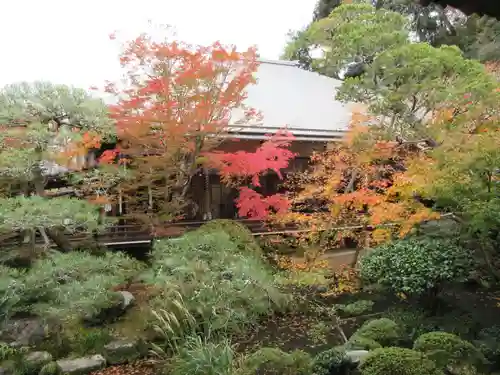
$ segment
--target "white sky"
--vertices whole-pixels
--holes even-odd
[[[316,0],[120,0],[15,0],[2,2],[0,17],[0,86],[17,81],[48,80],[57,83],[71,84],[85,88],[94,85],[100,86],[106,79],[113,80],[119,77],[119,68],[117,56],[118,46],[107,38],[111,32],[118,30],[134,36],[147,29],[149,19],[155,24],[166,24],[174,26],[179,39],[195,44],[209,44],[217,40],[245,49],[251,45],[257,45],[262,58],[278,59],[286,41],[286,35],[289,30],[301,28],[310,22]]]

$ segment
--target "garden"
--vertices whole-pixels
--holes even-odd
[[[117,99],[111,106],[86,90],[43,82],[12,84],[0,90],[0,238],[16,238],[16,246],[3,246],[0,253],[0,374],[17,375],[153,374],[198,375],[481,375],[500,373],[500,190],[499,65],[493,56],[483,54],[494,42],[495,23],[472,16],[456,21],[456,36],[467,32],[467,45],[436,30],[422,32],[423,23],[409,22],[410,8],[372,5],[362,1],[338,4],[294,36],[284,51],[287,56],[305,58],[309,47],[325,46],[325,53],[305,67],[320,74],[338,77],[345,72],[335,100],[358,104],[344,138],[310,155],[308,167],[286,175],[282,172],[294,162],[293,135],[284,129],[262,140],[254,151],[226,152],[217,148],[231,137],[230,112],[240,109],[243,124],[259,118],[258,110],[245,107],[246,87],[253,84],[259,61],[255,48],[240,53],[219,44],[195,47],[173,40],[158,40],[146,34],[123,44],[120,59],[128,87],[108,83],[103,91]],[[174,238],[156,235],[147,254],[102,246],[95,238],[122,219],[142,223],[158,232],[183,219],[194,206],[193,181],[209,181],[208,170],[217,170],[222,184],[238,193],[235,202],[240,217],[258,219],[272,227],[296,228],[267,236],[255,236],[238,220],[216,219]],[[353,262],[334,268],[323,257],[339,248],[352,248]],[[272,172],[282,181],[276,193],[262,194],[261,177]],[[346,62],[357,61],[356,73],[345,68]],[[118,206],[121,216],[105,214]],[[409,37],[411,32],[421,36],[418,43]],[[86,234],[85,243],[71,240]]]
[[[176,239],[156,241],[150,260],[144,263],[117,252],[94,255],[85,252],[53,253],[36,260],[27,271],[3,266],[1,276],[3,318],[8,320],[2,331],[2,369],[18,374],[94,373],[99,374],[169,373],[176,374],[388,374],[480,374],[498,368],[498,304],[494,290],[481,288],[472,282],[473,261],[471,253],[454,244],[452,239],[442,240],[414,237],[377,248],[360,262],[359,273],[341,272],[336,274],[321,266],[304,269],[297,267],[284,269],[273,263],[248,230],[240,224],[229,221],[216,221]]]

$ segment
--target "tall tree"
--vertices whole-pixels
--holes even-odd
[[[84,158],[90,148],[99,148],[101,139],[111,136],[113,131],[103,102],[92,97],[83,90],[62,85],[56,85],[46,82],[10,84],[0,91],[0,123],[2,127],[0,138],[0,173],[3,195],[0,201],[0,226],[3,231],[22,230],[32,239],[38,229],[43,235],[47,234],[62,250],[68,251],[72,248],[64,235],[64,231],[85,228],[90,230],[97,227],[98,217],[96,206],[77,199],[61,197],[53,201],[46,197],[45,187],[50,175],[65,173],[81,167],[78,158]]]
[[[311,29],[320,22],[329,18],[335,19],[334,13],[346,5],[373,5],[374,9],[383,10],[399,13],[407,22],[408,37],[413,42],[424,42],[436,47],[443,45],[455,45],[461,49],[468,58],[478,59],[483,62],[498,59],[497,46],[500,40],[498,30],[498,20],[485,16],[480,17],[476,15],[467,16],[456,9],[432,3],[425,7],[412,0],[386,0],[368,1],[355,2],[351,1],[318,2],[313,22],[303,29],[290,32],[288,40],[281,59],[298,61],[302,68],[315,71],[337,77],[337,67],[332,68],[333,73],[322,65],[329,63],[321,57],[314,57],[312,51],[318,48],[324,48],[329,44],[325,41],[331,38],[333,44],[338,44],[339,36],[335,36],[332,29],[330,34],[323,35],[322,40],[318,40],[318,35],[311,35]],[[351,64],[346,76],[360,75],[364,70],[364,65],[359,64]],[[357,29],[364,29],[363,20],[354,18],[350,20],[357,24]],[[391,26],[399,31],[398,23]]]
[[[245,107],[246,87],[256,82],[253,75],[258,66],[256,50],[252,48],[238,53],[234,47],[226,47],[217,42],[209,46],[191,46],[175,40],[165,39],[157,41],[145,34],[124,44],[120,59],[125,72],[126,87],[109,84],[106,90],[116,96],[117,104],[110,106],[111,116],[116,123],[120,146],[115,152],[126,155],[130,161],[129,166],[134,178],[122,187],[128,193],[128,200],[146,201],[148,206],[133,214],[138,217],[145,213],[148,219],[155,217],[168,221],[182,216],[189,201],[188,196],[193,176],[201,172],[208,178],[207,170],[216,160],[223,162],[215,152],[219,146],[237,133],[239,127],[260,118],[258,111]],[[261,170],[268,169],[267,165],[259,164]],[[260,148],[270,150],[267,143]],[[280,145],[273,148],[281,151]]]
[[[336,234],[335,243],[340,245],[345,238],[355,239],[361,248],[389,240],[394,235],[405,236],[417,225],[423,221],[439,217],[439,215],[411,196],[400,194],[399,182],[401,174],[405,169],[405,162],[409,157],[420,154],[420,150],[413,145],[392,141],[385,141],[378,139],[367,125],[374,120],[362,112],[354,114],[350,131],[342,142],[330,145],[329,150],[314,154],[309,170],[295,175],[288,185],[291,191],[291,210],[276,217],[278,223],[293,224],[312,230],[308,235],[313,237],[322,232]]]
[[[458,48],[449,46],[435,48],[425,43],[415,43],[385,51],[378,55],[363,76],[346,80],[338,92],[337,99],[348,102],[357,102],[367,104],[371,113],[381,117],[385,132],[394,140],[396,136],[406,139],[424,139],[428,136],[426,129],[426,123],[433,111],[438,109],[445,103],[454,102],[457,108],[466,105],[470,100],[479,101],[490,96],[495,86],[494,81],[481,64],[475,61],[464,59]]]
[[[294,40],[287,46],[285,57],[293,57],[295,52],[305,49],[315,48],[323,51],[322,56],[311,60],[311,68],[315,71],[333,77],[356,75],[362,73],[366,65],[371,63],[376,55],[390,48],[404,44],[409,42],[407,19],[398,13],[382,9],[378,10],[370,4],[358,3],[360,4],[344,4],[334,9],[328,17],[314,22]],[[353,68],[345,70],[349,65]]]

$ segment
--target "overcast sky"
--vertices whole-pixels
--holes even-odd
[[[219,39],[222,43],[235,44],[240,50],[254,44],[258,46],[262,58],[277,60],[286,41],[286,34],[291,29],[298,29],[310,22],[316,0],[104,0],[14,0],[4,2],[0,16],[0,85],[23,80],[30,81],[40,79],[76,85],[85,88],[94,85],[100,85],[106,79],[114,80],[118,75],[117,45],[109,40],[108,35],[116,29],[131,35],[147,30],[149,20],[156,24],[168,24],[174,26],[179,38],[193,44],[209,44]]]

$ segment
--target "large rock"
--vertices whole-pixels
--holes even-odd
[[[121,305],[122,310],[125,311],[133,305],[135,301],[135,297],[130,292],[126,291],[119,291],[118,293],[120,294],[122,298]]]
[[[0,340],[8,342],[14,347],[31,346],[35,346],[41,343],[47,336],[47,326],[40,318],[27,318],[23,319],[12,320],[6,323],[2,328],[0,332]]]
[[[29,353],[24,357],[25,364],[26,363],[30,369],[35,369],[39,370],[40,369],[46,364],[52,361],[52,356],[50,353],[43,351],[37,351]]]
[[[83,320],[86,325],[91,326],[98,326],[106,323],[110,323],[116,320],[124,314],[125,314],[128,309],[134,305],[135,299],[131,292],[125,291],[117,291],[114,297],[112,306],[111,306],[100,311],[97,315],[83,317],[85,318]]]
[[[136,341],[119,340],[111,342],[104,347],[104,353],[103,353],[107,363],[112,365],[117,364],[121,364],[134,361],[134,360],[138,359],[141,355],[139,348],[139,343]]]
[[[346,357],[354,364],[359,364],[369,353],[369,351],[365,350],[354,350],[350,351],[346,351]]]
[[[100,355],[92,355],[94,356],[74,359],[66,359],[58,360],[57,364],[61,373],[67,375],[85,375],[105,367],[106,363],[105,359]]]

